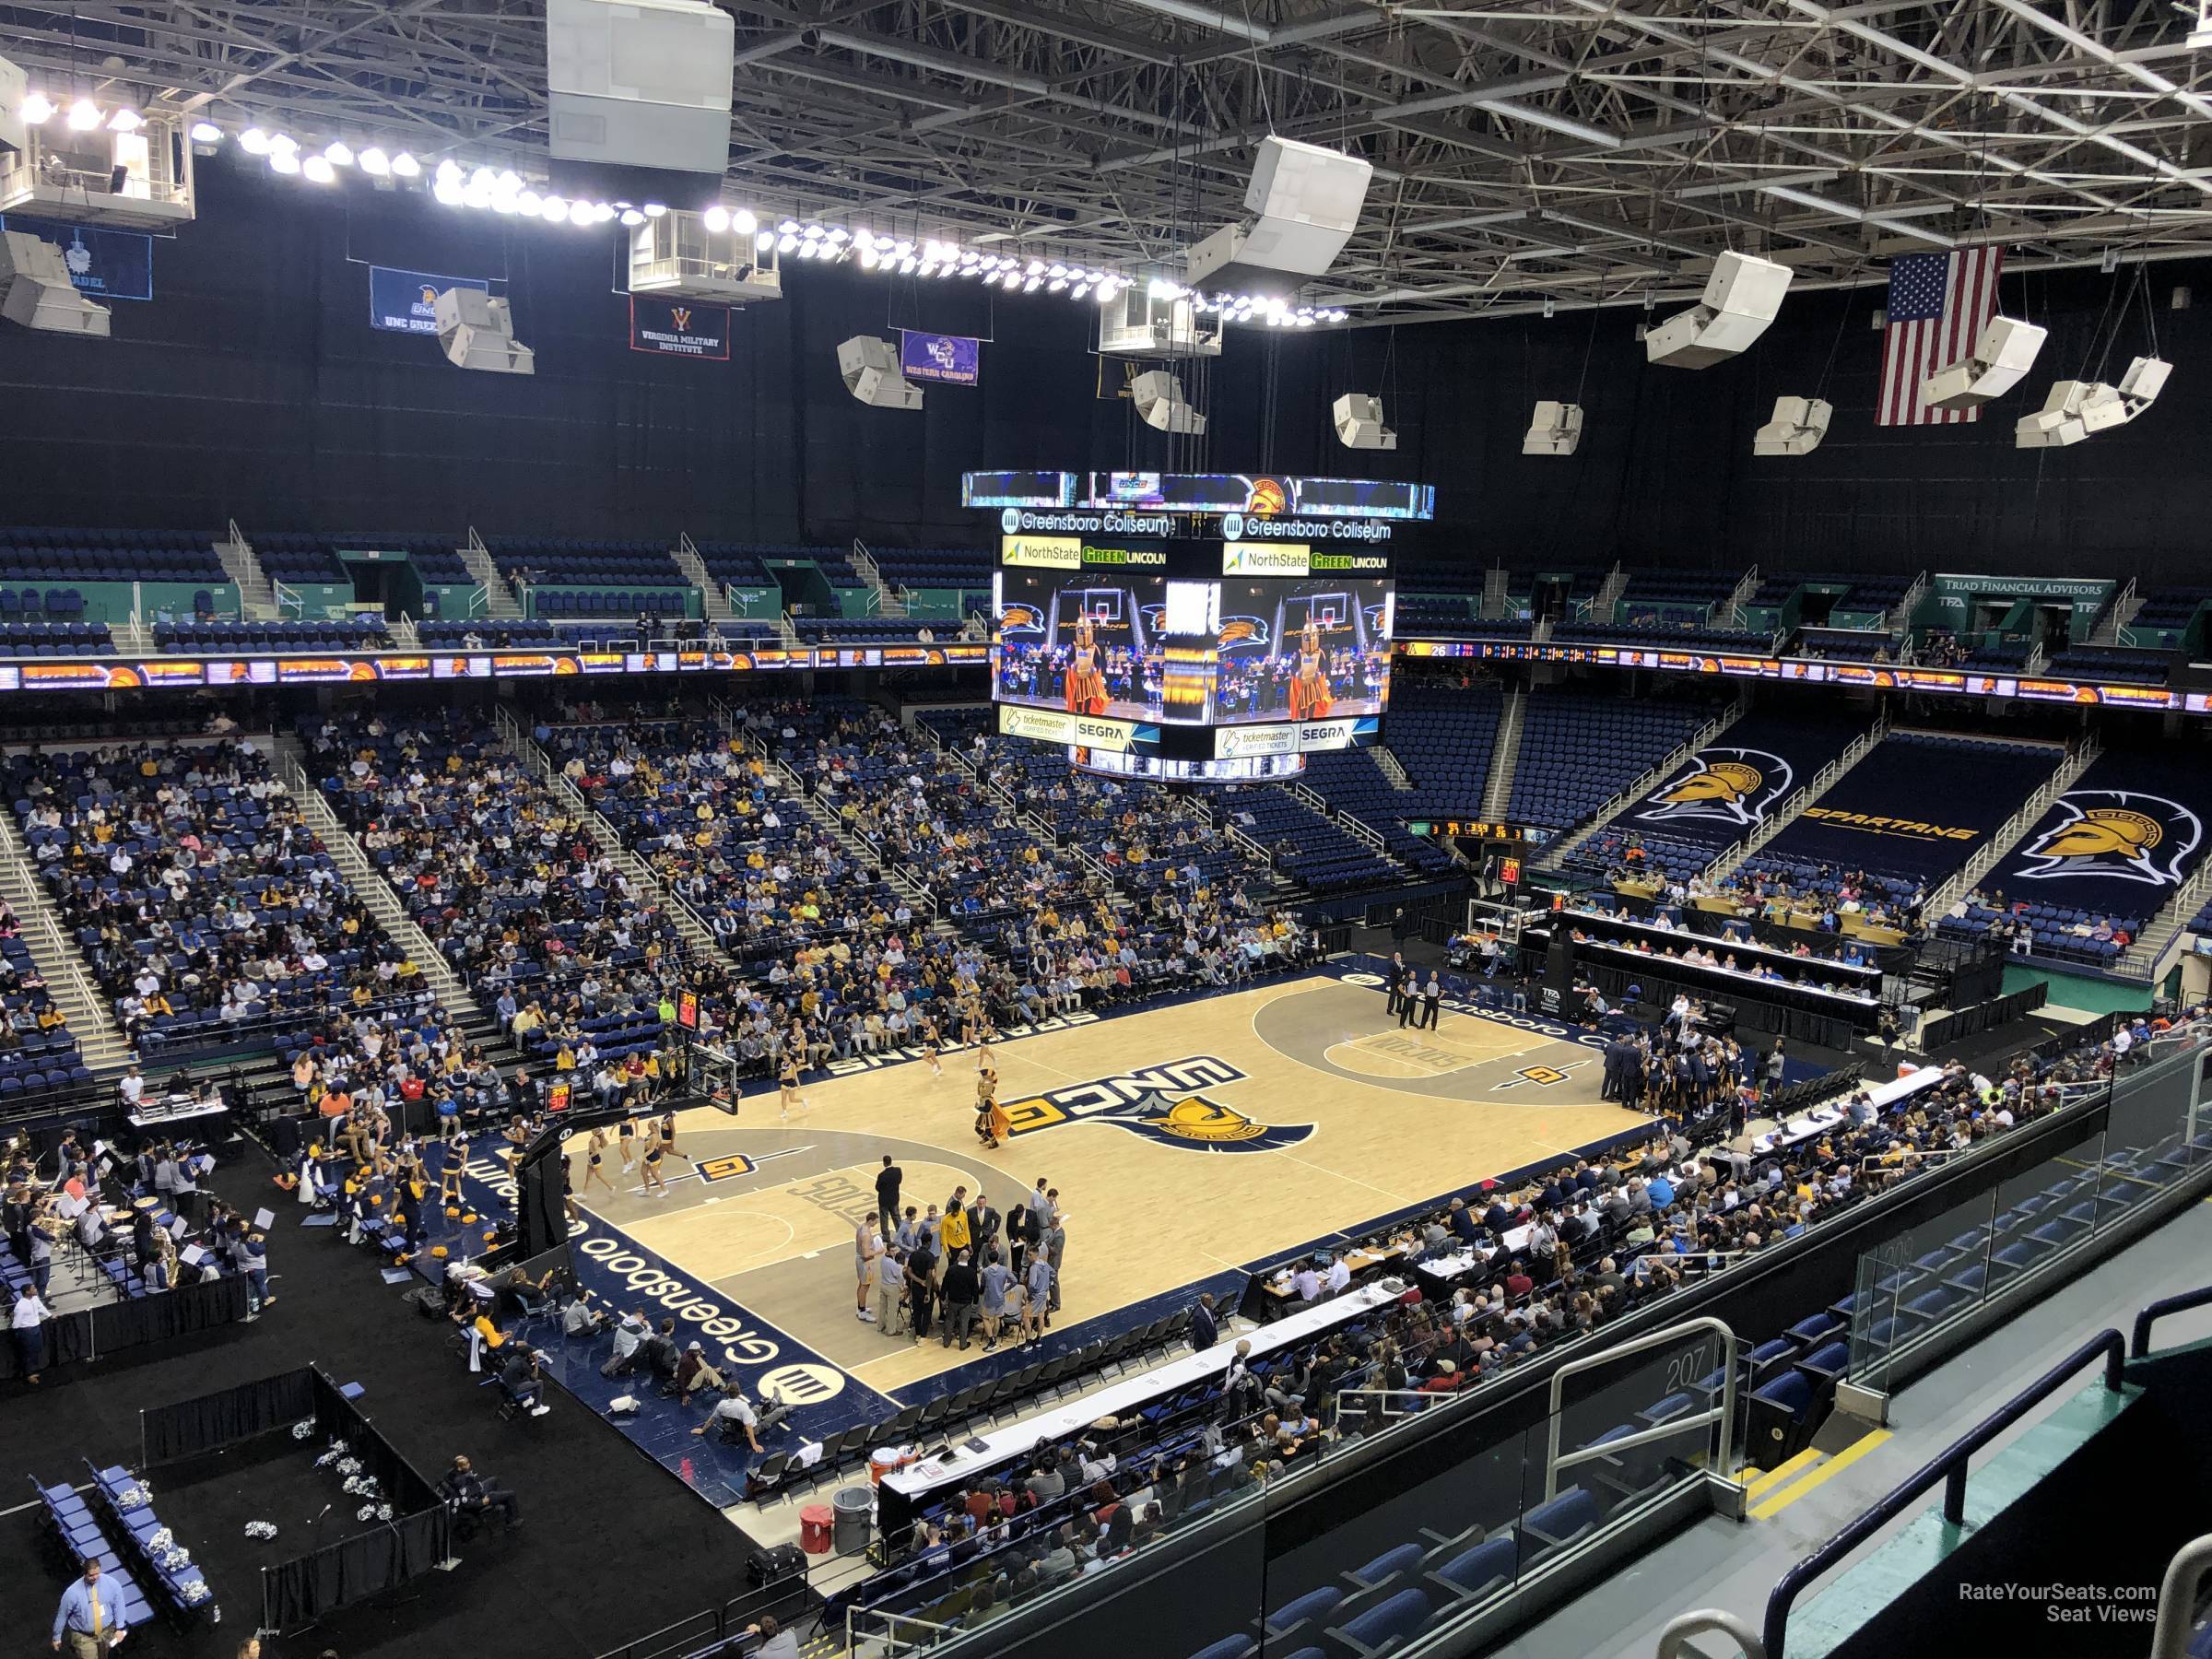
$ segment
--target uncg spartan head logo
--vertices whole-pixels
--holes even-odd
[[[2023,849],[2023,865],[2016,874],[2022,880],[2103,877],[2162,887],[2178,885],[2204,834],[2199,815],[2170,798],[2124,790],[2070,791],[2056,803],[2062,817]]]
[[[1650,797],[1646,807],[1635,815],[1640,821],[1663,822],[1689,819],[1717,821],[1747,828],[1762,822],[1769,808],[1787,793],[1794,773],[1787,759],[1770,752],[1740,747],[1718,747],[1703,750],[1692,758],[1686,770]]]
[[[1274,1150],[1301,1143],[1313,1134],[1313,1124],[1266,1125],[1198,1091],[1246,1080],[1248,1075],[1218,1057],[1198,1054],[1119,1076],[1078,1084],[1005,1103],[1014,1136],[1018,1136],[1074,1123],[1107,1123],[1167,1147],[1199,1152],[1244,1152]]]

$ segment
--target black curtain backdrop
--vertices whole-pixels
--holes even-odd
[[[141,1411],[142,1465],[147,1469],[228,1448],[279,1428],[286,1429],[319,1412],[312,1369],[303,1368],[200,1397]]]
[[[250,1287],[243,1278],[232,1277],[210,1282],[196,1283],[132,1300],[58,1315],[44,1325],[48,1368],[104,1357],[127,1348],[152,1345],[242,1319],[247,1314]],[[0,1350],[0,1380],[13,1379],[21,1373],[16,1351],[11,1346]]]
[[[1135,422],[1127,400],[1096,396],[1126,365],[1093,356],[1097,308],[1054,296],[793,265],[783,300],[738,313],[727,364],[660,358],[629,350],[619,234],[523,223],[348,183],[325,192],[222,157],[201,165],[201,219],[155,248],[155,300],[117,303],[109,342],[7,331],[0,356],[0,437],[10,457],[7,517],[22,524],[162,527],[464,532],[834,542],[855,535],[887,547],[981,542],[995,527],[958,504],[958,475],[973,467],[1164,467],[1170,441]],[[1440,486],[1440,521],[1400,546],[1476,564],[1662,562],[1691,568],[2191,574],[2204,507],[2198,456],[2212,416],[2212,316],[2167,308],[2177,285],[2212,298],[2204,265],[2156,264],[2128,307],[2136,269],[2006,277],[2003,308],[2053,329],[2031,379],[1971,427],[1875,428],[1881,289],[1794,293],[1769,335],[1744,359],[1698,372],[1648,368],[1633,334],[1639,309],[1354,330],[1233,330],[1222,359],[1184,370],[1212,419],[1205,465],[1418,478]],[[465,372],[447,365],[431,339],[369,329],[369,264],[495,279],[538,359],[534,379]],[[905,325],[987,336],[981,389],[933,388],[919,417],[866,409],[845,394],[833,359],[839,340]],[[2016,451],[2011,428],[2055,379],[2093,371],[2119,318],[2104,376],[2116,380],[2155,326],[2174,382],[2143,419],[2067,451]],[[1809,458],[1753,460],[1751,435],[1781,394],[1826,394],[1837,411],[1827,441]],[[1401,444],[1395,453],[1344,451],[1329,431],[1328,402],[1347,389],[1382,392]],[[1579,398],[1588,412],[1581,454],[1563,460],[1518,453],[1535,400]]]

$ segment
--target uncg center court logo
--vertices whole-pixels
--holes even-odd
[[[1274,1125],[1262,1124],[1199,1091],[1247,1080],[1247,1074],[1217,1056],[1196,1055],[1110,1077],[1073,1085],[1004,1103],[1013,1135],[1019,1136],[1073,1123],[1108,1123],[1164,1146],[1198,1152],[1249,1152],[1278,1149],[1306,1141],[1315,1130],[1312,1124]]]

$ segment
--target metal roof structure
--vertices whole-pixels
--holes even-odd
[[[2001,241],[2012,269],[2184,255],[2212,248],[2211,51],[2189,45],[2202,19],[2172,0],[716,0],[735,18],[738,47],[725,199],[773,212],[959,237],[962,245],[1175,276],[1182,249],[1240,213],[1253,143],[1271,132],[1362,154],[1376,169],[1359,227],[1335,267],[1300,297],[1348,310],[1354,324],[1676,300],[1697,291],[1714,254],[1731,246],[1791,264],[1800,288],[1877,282],[1889,255]],[[220,124],[408,147],[419,156],[544,172],[546,76],[543,0],[83,0],[82,5],[0,5],[0,49],[49,91],[179,100]]]

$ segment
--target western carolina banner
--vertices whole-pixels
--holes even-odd
[[[0,223],[0,229],[33,235],[60,248],[74,286],[80,292],[98,300],[150,300],[152,297],[151,235],[145,233],[95,229],[8,214]]]
[[[973,337],[927,333],[901,329],[901,371],[908,380],[973,386],[978,383],[980,373],[980,341]]]
[[[370,272],[371,323],[373,329],[421,335],[436,335],[435,301],[438,292],[461,287],[488,292],[488,279],[454,276],[371,265]]]
[[[721,361],[728,360],[730,354],[730,312],[728,306],[634,294],[630,298],[630,345],[632,350]]]

